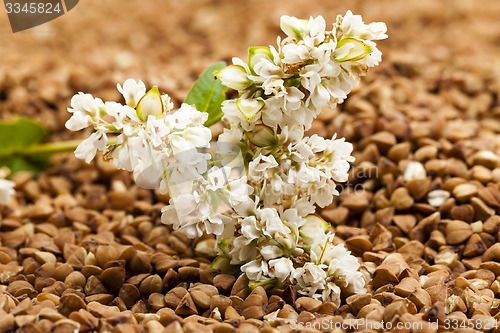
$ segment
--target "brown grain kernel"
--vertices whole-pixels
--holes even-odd
[[[358,236],[353,236],[346,240],[346,245],[349,250],[355,255],[361,256],[364,252],[368,251],[372,251],[373,247],[373,245],[369,239],[369,236],[365,235],[362,235]]]
[[[95,294],[93,295],[92,295],[85,297],[85,302],[89,303],[90,302],[97,302],[106,305],[108,305],[113,301],[114,297],[113,295],[109,294]]]
[[[368,138],[369,142],[373,143],[382,151],[386,151],[390,148],[396,144],[396,140],[395,135],[389,132],[383,131],[372,135],[372,136]]]
[[[250,293],[250,290],[248,286],[249,281],[245,274],[241,274],[237,279],[233,285],[232,289],[231,290],[231,296],[238,296],[242,298],[246,298]]]
[[[295,305],[295,306],[299,312],[301,311],[305,311],[314,312],[318,310],[322,303],[321,301],[306,297],[301,297],[296,300]]]
[[[108,293],[108,291],[98,278],[95,276],[90,276],[87,281],[86,285],[85,286],[85,293],[88,295],[100,294],[104,293]]]
[[[139,289],[142,295],[148,296],[153,293],[161,293],[163,288],[162,280],[159,275],[155,274],[156,275],[151,275],[145,278],[140,284]]]
[[[101,281],[106,288],[108,290],[112,292],[117,292],[121,287],[125,281],[126,273],[125,269],[122,267],[111,267],[106,269],[101,273],[100,278]]]
[[[413,278],[408,277],[403,279],[402,279],[400,283],[397,284],[394,288],[394,290],[397,295],[405,297],[410,295],[411,294],[416,290],[420,288],[420,283],[416,280]]]
[[[360,318],[364,318],[369,320],[378,321],[380,322],[383,318],[383,314],[385,309],[382,305],[378,304],[369,304],[360,309],[358,316]]]
[[[416,225],[417,221],[415,217],[415,216],[408,214],[404,215],[395,215],[392,219],[395,225],[400,228],[403,232],[407,233]]]
[[[327,221],[336,225],[343,225],[347,219],[349,214],[349,209],[345,207],[335,207],[337,208],[330,209],[326,209],[321,212],[321,216]]]
[[[342,202],[342,206],[354,212],[362,212],[368,207],[369,203],[367,195],[365,192],[356,192],[351,194],[344,196],[341,198]]]
[[[491,216],[495,215],[495,210],[492,208],[488,206],[480,199],[476,197],[472,197],[470,201],[472,206],[473,206],[475,214],[474,216],[475,220],[485,221],[486,220]]]
[[[166,305],[174,309],[178,306],[181,300],[188,291],[185,288],[181,287],[176,287],[171,290],[166,294],[164,299],[166,303]]]
[[[85,309],[86,305],[83,299],[76,294],[71,293],[67,293],[61,297],[59,302],[58,311],[63,315],[67,317],[68,316],[73,312],[77,311],[81,309]]]
[[[214,277],[213,281],[213,285],[222,293],[228,293],[231,289],[236,280],[236,279],[233,275],[223,274],[219,274]]]
[[[395,145],[390,148],[387,154],[387,157],[396,163],[402,160],[404,160],[408,158],[411,151],[411,144],[408,142],[403,142]]]
[[[91,302],[87,304],[87,311],[91,313],[94,316],[98,318],[108,318],[113,316],[119,313],[120,311],[118,307],[114,306],[109,306],[101,304],[97,302]]]
[[[171,268],[172,268],[176,267],[178,260],[175,259],[168,255],[164,253],[158,252],[160,253],[155,253],[151,258],[151,262],[152,264],[155,268],[158,273],[165,273]]]
[[[170,268],[165,275],[163,281],[162,280],[163,285],[166,289],[170,289],[178,285],[179,281],[180,281],[179,276],[179,274],[171,268]]]
[[[428,292],[421,288],[420,288],[418,289],[417,289],[408,296],[408,299],[416,305],[417,309],[421,309],[425,307],[431,306],[432,302],[431,298]]]
[[[28,282],[26,281],[21,280],[17,280],[10,283],[9,284],[7,288],[7,292],[11,294],[15,297],[20,297],[23,295],[25,295],[31,298],[33,298],[37,293],[33,286]]]
[[[197,306],[203,309],[207,309],[210,308],[210,303],[212,298],[216,295],[218,295],[218,289],[214,286],[206,284],[201,284],[193,287],[188,290],[193,300]]]
[[[496,186],[492,186],[491,184],[486,187],[479,190],[478,193],[479,198],[485,202],[488,205],[492,207],[500,207],[500,189]]]
[[[124,283],[121,287],[118,294],[126,306],[126,307],[130,308],[134,305],[137,300],[141,295],[137,287],[133,285],[128,283]]]
[[[358,313],[364,306],[369,304],[372,298],[373,297],[369,294],[357,294],[350,296],[346,299],[346,303],[350,306],[349,307],[354,314],[358,314]]]
[[[187,316],[195,314],[198,314],[198,311],[194,302],[191,296],[187,291],[181,299],[180,299],[178,304],[175,310],[175,313],[182,316]],[[167,301],[166,297],[164,301]]]
[[[399,187],[401,188],[398,188],[392,193],[390,201],[392,206],[397,210],[404,210],[408,209],[412,206],[414,202],[413,198],[409,194],[407,189],[403,187]]]
[[[456,220],[451,220],[446,225],[446,240],[448,244],[456,245],[461,243],[468,239],[473,233],[471,226],[467,223],[462,221]]]
[[[433,159],[437,157],[438,149],[436,146],[431,145],[427,145],[422,147],[415,151],[414,156],[417,161],[424,162]]]
[[[490,247],[483,253],[482,257],[483,261],[500,261],[500,243],[495,243],[494,245]]]
[[[81,332],[90,332],[98,329],[99,321],[98,319],[89,312],[83,309],[81,309],[76,312],[72,312],[69,316],[69,320],[70,319],[78,323],[79,323]]]
[[[466,244],[463,252],[463,256],[468,258],[475,257],[479,255],[482,255],[486,250],[486,245],[482,239],[480,235],[475,233],[475,234],[471,235]]]
[[[103,271],[100,267],[92,265],[88,264],[90,265],[86,265],[81,268],[81,272],[86,278],[90,278],[92,276],[96,277],[100,277]]]
[[[420,200],[424,198],[429,192],[431,188],[431,180],[428,178],[420,178],[418,179],[413,179],[407,182],[405,186],[409,192],[412,197],[416,200]]]
[[[478,190],[476,186],[472,184],[466,183],[458,185],[453,189],[453,194],[456,199],[462,202],[466,202],[470,200],[472,197],[478,193]]]

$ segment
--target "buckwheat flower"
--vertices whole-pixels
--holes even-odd
[[[269,260],[268,265],[270,274],[273,278],[277,278],[281,283],[288,279],[295,270],[292,260],[285,258],[280,258],[278,259]]]
[[[261,281],[263,277],[268,276],[269,272],[269,267],[267,262],[263,260],[253,260],[241,266],[241,271],[244,272],[251,281]]]
[[[365,25],[360,17],[348,12],[327,31],[325,20],[320,16],[303,20],[283,15],[280,25],[286,37],[277,39],[277,47],[249,47],[247,63],[238,58],[232,58],[232,64],[215,73],[224,85],[238,91],[238,98],[224,101],[221,107],[226,128],[214,145],[210,145],[211,131],[203,125],[209,115],[185,104],[175,112],[170,97],[160,94],[155,86],[147,92],[143,83],[129,80],[118,87],[127,105],[101,101],[88,95],[75,96],[71,111],[73,115],[67,126],[75,130],[93,126],[95,131],[76,151],[77,156],[89,162],[100,149],[121,168],[133,171],[138,184],[170,194],[169,205],[162,209],[161,221],[193,238],[208,234],[215,234],[219,256],[213,264],[222,269],[228,265],[238,266],[250,281],[250,286],[284,286],[294,284],[300,294],[340,304],[340,295],[364,292],[365,281],[357,259],[342,245],[334,245],[330,225],[314,215],[316,208],[328,206],[337,194],[337,182],[347,181],[353,147],[343,139],[325,139],[318,136],[304,137],[304,133],[325,106],[333,107],[344,100],[368,69],[380,63],[381,55],[374,41],[386,37],[384,23]],[[116,135],[113,144],[107,144],[107,135]]]
[[[230,258],[230,263],[234,265],[239,265],[244,264],[256,259],[258,252],[256,246],[256,241],[252,239],[247,238],[243,236],[239,236],[234,239],[231,244],[232,248],[229,252]]]
[[[241,231],[243,236],[250,240],[254,240],[259,238],[262,234],[262,229],[258,224],[257,226],[257,221],[255,216],[248,216],[243,219],[241,223]]]
[[[259,251],[263,259],[268,260],[277,258],[282,256],[283,254],[283,250],[279,247],[276,245],[269,245],[262,247]]]
[[[67,121],[65,125],[69,130],[76,131],[83,129],[90,126],[97,121],[97,120],[105,111],[105,105],[103,101],[99,98],[95,98],[90,94],[85,94],[81,92],[78,94],[73,96],[71,100],[71,107],[67,109],[69,113],[73,113],[72,114],[71,118]]]
[[[251,161],[248,168],[249,169],[248,174],[249,178],[255,181],[260,181],[265,178],[270,178],[267,171],[274,168],[278,166],[277,162],[273,155],[266,156],[261,154]]]
[[[310,59],[311,55],[308,49],[305,45],[287,44],[282,47],[282,51],[284,56],[282,60],[284,64],[289,64],[302,63]]]
[[[75,156],[80,159],[84,160],[86,163],[90,163],[96,155],[97,150],[103,151],[106,147],[107,141],[108,141],[107,136],[104,130],[101,129],[96,132],[91,134],[88,138],[82,141],[78,146],[75,151]]]
[[[318,291],[322,291],[326,288],[326,283],[327,275],[324,268],[323,265],[317,265],[311,262],[306,262],[303,266],[296,269],[293,273],[293,281],[298,285],[299,289],[299,293],[313,297]],[[319,296],[314,297],[318,299]]]
[[[233,179],[233,177],[230,178],[226,187],[228,192],[230,202],[234,209],[238,214],[240,207],[245,207],[249,204],[252,204],[250,197],[253,191],[252,187],[248,185],[247,178],[246,176],[242,176],[239,178]]]
[[[228,167],[223,167],[219,168],[218,166],[213,166],[208,172],[208,184],[207,188],[210,190],[214,191],[222,189],[228,182],[229,172],[230,174],[231,169]]]
[[[117,89],[123,96],[127,105],[133,108],[135,108],[139,102],[142,97],[146,94],[146,88],[145,84],[141,81],[136,81],[132,79],[127,79],[123,85],[117,84]]]
[[[223,221],[224,215],[213,211],[213,207],[209,207],[211,206],[207,202],[200,204],[199,212],[205,228],[205,232],[209,234],[221,235],[224,230],[224,223]],[[204,233],[197,233],[198,238]],[[189,238],[194,238],[193,236]]]
[[[347,250],[343,244],[335,245],[328,243],[324,254],[322,257],[322,262],[328,264],[328,274],[332,276],[344,276],[348,275],[352,272],[357,271],[360,265],[356,257],[350,255],[350,251]]]
[[[333,302],[334,303],[338,306],[340,306],[341,301],[340,299],[342,290],[341,289],[335,282],[331,281],[327,282],[323,291],[321,294],[321,298],[324,300],[328,300]]]
[[[386,25],[381,22],[377,22],[366,25],[363,21],[361,15],[354,15],[349,9],[341,20],[340,29],[343,36],[348,37],[360,38],[370,40],[379,40],[384,39],[388,37],[386,33],[387,29]]]
[[[85,128],[91,125],[92,123],[92,118],[87,114],[83,112],[75,111],[73,111],[73,115],[70,118],[65,124],[65,127],[73,131],[77,131]]]
[[[282,89],[284,83],[283,79],[285,75],[283,68],[278,64],[271,60],[266,58],[262,58],[254,65],[253,69],[258,76],[252,78],[258,82],[262,82],[262,86],[266,94],[269,95],[274,91],[278,91]],[[270,87],[266,89],[267,85]],[[272,88],[273,85],[276,88]]]
[[[310,17],[307,24],[308,34],[304,38],[304,42],[309,48],[313,48],[315,46],[319,45],[325,41],[326,26],[326,22],[322,16],[318,16],[314,18]]]
[[[194,107],[190,105],[183,103],[179,109],[172,113],[169,117],[169,123],[172,128],[176,130],[182,130],[191,127],[201,126],[204,127],[203,125],[208,118],[208,113],[199,111]],[[209,130],[207,127],[204,131]]]
[[[265,207],[257,211],[257,216],[262,222],[265,227],[263,230],[263,234],[270,237],[274,237],[278,233],[287,234],[291,231],[283,223],[276,209],[272,208]]]

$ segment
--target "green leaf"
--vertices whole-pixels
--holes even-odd
[[[185,101],[186,103],[196,107],[200,111],[208,113],[208,118],[204,125],[208,127],[220,121],[223,115],[221,108],[221,104],[226,98],[226,93],[228,89],[220,81],[215,78],[214,72],[223,68],[227,65],[225,62],[217,62],[211,66],[201,74],[200,78],[194,83],[189,92]]]
[[[5,166],[9,168],[12,174],[13,174],[19,171],[30,171],[36,173],[44,169],[48,161],[49,156],[45,156],[29,157],[13,155],[12,157],[5,159],[0,159],[0,166]]]
[[[38,171],[42,168],[46,161],[46,157],[42,156],[28,158],[22,155],[24,150],[41,140],[47,134],[45,129],[40,123],[28,118],[20,117],[11,122],[0,121],[0,149],[0,166],[6,166],[10,168],[13,173],[21,170]]]

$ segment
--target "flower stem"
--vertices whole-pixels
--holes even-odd
[[[70,141],[54,142],[39,144],[35,144],[27,148],[22,151],[18,151],[13,154],[17,155],[26,156],[43,155],[57,153],[70,152],[75,150],[82,140],[68,140]]]

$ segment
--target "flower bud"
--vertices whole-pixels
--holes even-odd
[[[255,74],[254,70],[253,69],[256,64],[262,59],[267,59],[271,61],[273,60],[273,56],[269,47],[259,46],[253,46],[255,47],[250,47],[248,50],[248,64],[250,68],[251,71]]]
[[[232,89],[240,91],[245,89],[252,85],[252,81],[250,80],[246,71],[244,67],[237,65],[230,65],[220,70],[214,72],[216,77],[221,80],[224,85]]]
[[[236,99],[236,104],[237,108],[245,118],[246,120],[250,122],[260,110],[264,107],[265,103],[263,100],[259,99],[238,99],[237,101]]]
[[[256,125],[252,132],[247,132],[246,135],[249,141],[253,144],[258,147],[267,147],[274,146],[277,142],[277,138],[273,129],[267,126],[263,125]]]
[[[352,38],[344,38],[338,42],[335,52],[335,60],[338,62],[352,61],[356,61],[362,59],[372,51],[371,47],[365,43],[359,40]]]
[[[294,39],[298,41],[303,39],[309,32],[307,28],[308,20],[298,19],[294,17],[284,15],[281,18],[280,23],[280,27],[283,32],[289,37]]]
[[[137,114],[142,121],[146,121],[151,114],[156,117],[160,116],[163,112],[163,102],[159,91],[157,86],[152,87],[139,101],[136,108]]]
[[[306,221],[299,231],[299,234],[302,238],[305,245],[310,245],[314,243],[317,239],[318,235],[322,235],[330,228],[330,224],[318,216],[316,215],[309,215],[305,217]]]

